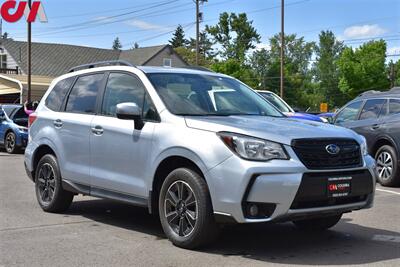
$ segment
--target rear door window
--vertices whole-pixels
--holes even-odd
[[[75,79],[75,77],[72,77],[65,79],[58,82],[53,88],[49,94],[45,101],[45,105],[50,109],[54,111],[58,111],[62,108],[61,107],[66,95],[72,84]]]
[[[345,107],[338,115],[335,122],[337,123],[341,123],[351,121],[357,120],[357,117],[359,113],[359,111],[362,105],[363,101],[359,101],[352,103]]]
[[[400,99],[390,99],[389,106],[389,115],[396,114],[400,113]]]
[[[361,112],[359,120],[371,119],[377,119],[381,111],[383,105],[385,101],[384,99],[370,99],[372,100],[367,100]]]
[[[96,104],[97,96],[103,81],[104,73],[95,74],[84,76],[79,77],[72,89],[69,95],[65,111],[67,112],[78,113],[94,114],[96,109]]]

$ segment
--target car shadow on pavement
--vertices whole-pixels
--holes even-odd
[[[214,243],[200,251],[204,253],[217,254],[226,257],[242,257],[268,263],[310,265],[345,265],[373,263],[400,258],[400,234],[396,232],[364,226],[352,223],[351,219],[345,218],[331,230],[319,233],[300,231],[290,223],[273,224],[229,225],[223,227],[220,237]],[[148,214],[147,209],[135,207],[107,200],[89,200],[74,202],[67,214],[83,216],[96,222],[115,226],[152,235],[157,239],[164,239],[165,237],[157,217]]]

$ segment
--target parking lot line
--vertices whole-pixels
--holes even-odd
[[[377,188],[376,190],[379,191],[389,193],[395,194],[396,195],[400,195],[400,192],[396,192],[394,191],[382,189]]]

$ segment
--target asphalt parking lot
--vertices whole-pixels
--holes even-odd
[[[146,209],[133,207],[114,202],[79,196],[75,198],[70,210],[63,214],[51,214],[42,212],[36,201],[33,184],[26,176],[23,166],[23,155],[8,155],[0,151],[0,266],[183,266],[252,266],[285,265],[331,265],[345,266],[349,265],[400,266],[400,188],[383,188],[378,186],[374,208],[345,215],[343,220],[331,230],[321,234],[301,232],[289,223],[274,225],[242,225],[225,227],[219,240],[209,248],[199,251],[188,251],[173,246],[164,236],[158,220],[147,213]]]

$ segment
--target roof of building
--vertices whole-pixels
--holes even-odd
[[[135,65],[143,65],[160,52],[165,49],[169,45],[161,45],[157,46],[153,46],[149,47],[138,48],[131,50],[129,50],[121,51],[119,58],[120,60],[124,60],[129,62]]]
[[[119,60],[124,60],[129,62],[134,65],[143,65],[166,48],[170,48],[170,45],[163,45],[139,48],[131,50],[126,50],[122,51],[81,46],[47,43],[38,43],[34,42],[32,45],[32,74],[37,75],[55,77],[66,73],[70,69],[76,66],[100,61]],[[1,39],[0,42],[17,63],[24,73],[27,73],[27,42],[17,41],[10,39]]]

